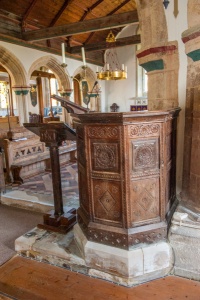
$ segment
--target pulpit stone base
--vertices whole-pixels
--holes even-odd
[[[175,259],[174,270],[175,275],[195,280],[200,280],[200,210],[198,211],[192,206],[184,203],[180,203],[175,212],[172,219],[172,224],[170,228],[169,235],[169,240],[174,252]]]
[[[136,248],[128,251],[92,242],[87,241],[78,224],[76,224],[72,230],[66,234],[51,232],[43,229],[35,228],[29,232],[18,238],[15,242],[15,249],[19,255],[36,260],[84,274],[93,277],[105,280],[128,287],[132,286],[168,275],[172,269],[173,263],[173,254],[170,245],[166,242],[161,242]]]
[[[130,286],[138,284],[162,277],[170,273],[173,266],[173,255],[171,247],[167,242],[154,243],[150,245],[141,245],[130,250],[125,250],[93,242],[88,241],[77,223],[74,227],[74,238],[81,253],[85,260],[86,266],[90,268],[89,275],[115,282],[124,285]]]

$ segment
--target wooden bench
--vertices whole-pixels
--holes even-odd
[[[23,183],[25,179],[50,170],[50,155],[49,150],[40,140],[38,136],[35,135],[29,138],[24,138],[13,140],[4,139],[4,147],[6,163],[7,182],[19,183]],[[60,164],[62,165],[68,162],[76,159],[76,143],[74,142],[66,141],[65,145],[64,145],[59,148],[60,158]]]

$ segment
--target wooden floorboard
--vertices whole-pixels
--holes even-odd
[[[11,297],[7,299],[32,300],[103,300],[101,299],[110,300],[152,300],[200,300],[200,282],[189,280],[182,278],[171,276],[157,280],[152,281],[135,287],[129,288],[119,286],[109,282],[93,278],[77,273],[72,272],[68,270],[60,268],[21,257],[16,256],[0,267],[0,295]]]

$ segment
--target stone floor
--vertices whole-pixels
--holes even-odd
[[[1,196],[1,201],[3,204],[10,205],[22,208],[29,209],[41,212],[46,212],[52,209],[54,204],[53,199],[53,195],[52,178],[50,172],[45,172],[45,173],[26,179],[23,184],[19,185],[12,185],[6,186],[5,190]],[[63,202],[64,206],[77,208],[79,205],[78,179],[77,167],[77,163],[71,163],[61,167],[61,173]]]
[[[186,277],[192,279],[200,280],[200,211],[197,211],[193,206],[189,206],[184,203],[180,202],[172,219],[172,225],[169,231],[169,245],[172,247],[175,259],[173,273],[178,276]],[[16,250],[22,255],[40,260],[45,261],[58,266],[70,268],[75,271],[90,275],[91,269],[88,267],[74,242],[73,232],[63,236],[59,234],[45,232],[34,228],[28,235],[24,235],[16,241]],[[39,175],[26,180],[22,185],[7,186],[5,191],[1,196],[1,202],[8,205],[11,205],[42,212],[46,212],[53,208],[53,192],[50,172]],[[73,163],[62,167],[61,172],[64,207],[74,208],[78,208],[79,204],[77,164]],[[110,280],[122,284],[121,279],[112,279]],[[51,249],[51,251],[46,250]]]

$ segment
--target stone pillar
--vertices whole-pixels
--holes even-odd
[[[199,187],[200,183],[200,120],[200,101],[199,103],[200,95],[200,26],[195,26],[185,31],[182,35],[182,39],[185,44],[186,53],[188,57],[187,89],[186,107],[185,118],[186,118],[185,125],[185,137],[184,154],[183,177],[183,201],[190,201],[196,204],[194,205],[200,207],[200,191]]]
[[[178,106],[178,70],[179,66],[178,53],[178,49],[177,42],[166,43],[155,47],[153,47],[144,50],[138,51],[137,56],[139,60],[139,64],[147,71],[148,77],[148,110],[157,110],[168,109],[173,108]]]
[[[148,110],[155,110],[170,109],[178,106],[178,70],[179,66],[178,53],[178,45],[176,41],[170,42],[168,40],[168,35],[167,24],[164,10],[163,1],[151,0],[136,0],[141,32],[141,49],[136,53],[139,60],[139,64],[147,71],[148,79]]]
[[[28,116],[27,107],[28,95],[27,95],[19,94],[21,95],[17,95],[17,101],[18,109],[19,119],[20,125],[24,125],[22,124],[28,122]]]

